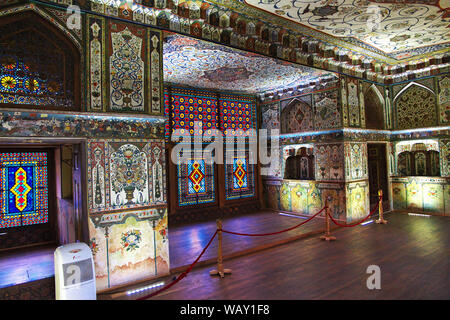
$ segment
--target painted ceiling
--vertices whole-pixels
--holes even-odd
[[[163,49],[164,55],[164,82],[192,87],[240,92],[254,94],[286,88],[326,76],[329,77],[332,73],[327,72],[286,62],[256,54],[176,34],[172,34],[166,37]]]
[[[432,46],[441,49],[444,43],[449,43],[450,35],[450,27],[449,0],[377,0],[373,1],[363,0],[239,0],[260,10],[266,11],[328,35],[352,42],[353,39],[369,45],[387,54]]]

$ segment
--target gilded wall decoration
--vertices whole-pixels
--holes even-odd
[[[24,112],[2,111],[0,114],[0,136],[13,137],[71,137],[102,138],[158,138],[164,136],[164,127],[165,119],[158,117],[126,118],[116,117],[105,114],[100,115],[67,113],[48,113]]]
[[[315,179],[318,181],[340,181],[344,180],[344,145],[341,143],[334,144],[314,144],[315,168]]]
[[[365,217],[369,214],[370,210],[369,195],[369,185],[367,181],[360,181],[362,182],[357,182],[346,184],[346,191],[347,207],[346,205],[347,213],[347,222],[357,221]]]
[[[436,99],[434,93],[423,87],[413,83],[407,87],[395,97],[395,102],[397,121],[397,129],[404,129],[426,127],[434,126],[437,124],[436,103]]]
[[[320,211],[325,204],[325,200],[328,199],[329,209],[335,219],[345,219],[346,203],[345,197],[346,192],[342,184],[330,183],[320,183],[316,181],[304,181],[284,180],[280,182],[281,186],[277,185],[275,181],[267,180],[264,186],[264,192],[267,197],[267,202],[270,209],[302,214],[303,215],[313,215]]]
[[[341,77],[340,80],[340,97],[342,109],[342,113],[343,125],[344,127],[348,126],[348,116],[349,118],[348,111],[349,113],[348,107],[347,94],[346,81],[346,77]]]
[[[348,78],[347,86],[348,90],[348,103],[349,121],[349,125],[352,127],[359,127],[360,125],[360,110],[358,90],[358,81],[355,79]]]
[[[449,188],[449,182],[448,178],[416,177],[394,177],[392,180],[393,210],[406,210],[416,212],[448,214],[450,213]]]
[[[450,177],[450,140],[445,139],[440,141],[440,156],[441,166],[440,164],[441,172],[441,176],[444,177]]]
[[[345,143],[345,149],[344,153],[345,161],[345,171],[346,181],[359,180],[368,178],[367,157],[367,143]]]
[[[314,115],[312,105],[312,95],[308,95],[288,100],[282,101],[281,106],[280,126],[281,128],[280,133],[292,133],[310,131],[314,130],[314,125],[313,121]]]
[[[273,129],[280,129],[280,128],[279,105],[277,101],[276,103],[267,104],[261,106],[261,129],[265,129],[269,130],[268,134],[270,134],[270,130]]]
[[[88,15],[87,20],[88,33],[87,40],[87,64],[88,68],[87,73],[87,83],[86,83],[89,94],[87,101],[88,109],[94,111],[105,111],[106,107],[106,93],[104,88],[106,87],[106,81],[104,72],[105,68],[105,39],[106,23],[104,19]]]
[[[141,112],[145,111],[145,97],[144,93],[145,83],[144,85],[145,77],[144,67],[146,59],[146,29],[130,25],[120,24],[113,22],[109,22],[110,41],[109,64],[109,73],[110,81],[109,85],[110,91],[110,109],[113,111],[136,111]]]
[[[450,75],[446,75],[437,78],[437,91],[439,108],[440,112],[439,114],[440,120],[440,124],[446,124],[450,123]]]
[[[164,149],[164,142],[160,139],[153,140],[88,140],[88,205],[90,213],[97,212],[151,206],[165,203],[165,186],[164,153],[160,152]]]
[[[338,102],[338,90],[331,90],[329,91],[319,92],[314,94],[314,119],[315,129],[318,130],[324,129],[337,128],[341,126],[341,117],[340,110]]]

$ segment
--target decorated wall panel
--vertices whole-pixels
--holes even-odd
[[[153,208],[144,210],[124,211],[117,213],[91,214],[89,221],[90,246],[93,253],[96,275],[97,290],[102,290],[153,277],[167,275],[169,271],[169,254],[167,222],[167,208]]]
[[[106,67],[105,63],[106,47],[106,22],[104,18],[87,15],[87,40],[86,49],[87,57],[86,61],[87,69],[86,76],[87,74],[87,80],[86,84],[89,95],[87,101],[87,106],[88,110],[97,111],[105,111],[107,103],[106,98],[106,77],[105,73]]]
[[[315,179],[319,181],[342,181],[345,179],[344,170],[344,144],[340,143],[332,143],[330,144],[315,144],[314,148],[315,162]]]
[[[370,211],[369,194],[369,185],[368,181],[360,181],[346,184],[346,194],[347,204],[346,208],[347,213],[346,218],[348,222],[360,220],[368,215]]]
[[[322,209],[325,204],[325,200],[328,199],[329,210],[335,219],[345,219],[346,202],[345,195],[345,190],[342,183],[323,183],[315,181],[297,180],[282,180],[279,185],[276,181],[267,180],[265,186],[265,195],[267,198],[267,203],[268,207],[276,210],[301,214],[306,215],[313,215]]]
[[[410,85],[406,86],[403,90],[398,93],[394,100],[396,112],[396,129],[405,129],[436,126],[437,122],[436,103],[436,98],[433,92],[429,89],[423,86],[418,85],[414,83],[410,83]]]
[[[312,95],[303,96],[289,100],[285,100],[281,102],[281,117],[280,121],[281,133],[292,133],[310,131],[314,130],[314,115],[312,101]]]
[[[449,183],[448,179],[444,178],[418,177],[407,177],[403,178],[392,178],[393,202],[394,210],[406,210],[414,212],[420,212],[444,214],[450,213],[449,200],[448,202],[449,190]]]
[[[88,205],[90,213],[144,207],[166,203],[165,172],[165,150],[164,141],[160,139],[152,140],[88,140]]]
[[[22,112],[2,111],[0,114],[0,136],[11,137],[65,137],[106,138],[158,138],[164,136],[164,127],[165,119],[157,117],[116,117],[105,114],[95,114],[55,113]]]
[[[86,102],[88,110],[95,111],[105,111],[135,113],[162,114],[162,48],[161,31],[154,29],[110,20],[88,14],[86,20],[86,58],[88,67],[86,74],[86,84],[89,94]]]
[[[445,139],[440,141],[440,149],[441,169],[441,176],[444,177],[450,177],[450,140]]]
[[[146,29],[141,27],[109,21],[108,26],[109,36],[108,40],[109,44],[109,50],[107,59],[109,67],[109,102],[111,111],[145,112],[145,69],[147,38]]]
[[[360,105],[358,91],[358,82],[356,79],[348,78],[347,85],[347,95],[349,119],[349,125],[352,127],[360,127],[361,123],[360,122],[361,114],[360,109]]]
[[[446,124],[450,123],[450,75],[444,75],[437,78],[437,91],[439,110],[439,114],[440,124]]]
[[[368,179],[367,156],[367,143],[345,143],[344,158],[345,156],[345,173],[346,181],[359,180],[364,179]]]
[[[338,101],[338,90],[331,90],[329,91],[319,92],[314,95],[314,117],[315,129],[318,130],[324,129],[337,128],[341,126],[341,114],[340,107]]]
[[[263,105],[261,107],[261,129],[265,129],[269,130],[269,134],[271,129],[280,129],[280,125],[279,106],[278,102],[275,103]]]

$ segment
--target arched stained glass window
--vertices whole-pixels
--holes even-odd
[[[79,108],[79,84],[78,77],[79,55],[75,47],[56,27],[52,26],[36,14],[31,12],[30,12],[1,19],[0,27],[0,106],[4,107],[13,105],[22,107],[43,108],[41,107],[73,110]]]

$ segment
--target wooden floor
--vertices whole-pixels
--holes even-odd
[[[9,251],[0,252],[0,288],[21,284],[54,276],[54,252],[57,245],[46,245],[44,246],[39,246]]]
[[[338,241],[326,242],[313,236],[283,245],[225,261],[225,267],[233,270],[232,274],[223,278],[211,277],[208,272],[213,266],[196,268],[185,278],[171,288],[152,299],[183,299],[192,300],[215,299],[262,299],[283,300],[302,299],[449,299],[449,246],[450,218],[435,216],[428,218],[396,213],[385,215],[390,222],[386,225],[372,224],[350,228],[342,228],[332,231]],[[378,265],[381,270],[381,290],[367,290],[366,281],[369,276],[366,272],[368,265]],[[243,238],[234,242],[234,247],[240,247],[245,243]]]
[[[169,244],[170,268],[175,271],[191,264],[206,245],[217,228],[215,221],[208,221],[194,224],[169,227]],[[324,227],[324,220],[320,218],[312,220],[297,228],[288,232],[276,235],[261,237],[246,237],[223,233],[223,249],[224,255],[228,256],[239,255],[256,249],[260,249],[313,233],[319,233],[323,231]],[[307,218],[303,217],[290,215],[283,215],[270,211],[265,211],[261,212],[225,218],[223,221],[223,229],[237,232],[248,233],[264,233],[278,231],[291,227],[300,223]],[[199,261],[204,262],[217,258],[217,241],[214,241]]]

